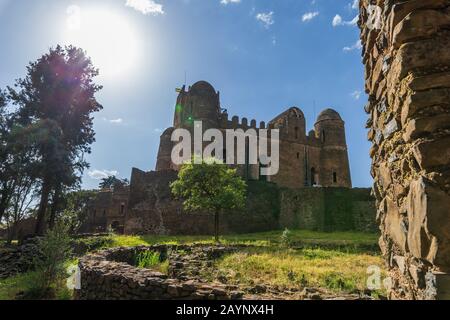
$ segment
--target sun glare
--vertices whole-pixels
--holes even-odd
[[[92,59],[94,65],[100,69],[100,76],[110,79],[122,79],[130,74],[132,69],[136,67],[139,54],[138,43],[135,30],[125,16],[107,9],[83,9],[77,6],[72,6],[67,9],[66,34],[65,39],[70,44],[83,48]]]

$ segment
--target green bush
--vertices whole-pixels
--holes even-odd
[[[146,251],[136,255],[135,263],[138,268],[151,269],[157,270],[161,272],[166,273],[168,268],[168,261],[164,259],[163,258],[159,252]]]
[[[55,294],[59,291],[59,288],[65,285],[67,275],[66,274],[65,262],[71,255],[71,240],[69,234],[69,229],[65,223],[58,222],[52,230],[48,230],[46,234],[43,238],[39,239],[38,246],[39,253],[34,260],[35,271],[32,275],[29,286],[24,298],[31,299],[54,298]]]

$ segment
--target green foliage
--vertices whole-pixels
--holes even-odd
[[[54,295],[55,289],[61,282],[65,281],[66,276],[66,262],[71,254],[71,239],[69,235],[67,226],[60,222],[56,224],[54,229],[48,230],[45,236],[39,240],[39,254],[36,258],[34,263],[35,267],[34,277],[30,282],[30,287],[27,293],[27,298],[45,298]]]
[[[60,214],[58,218],[64,222],[68,227],[68,229],[71,234],[75,234],[86,220],[88,214],[87,209],[89,202],[96,197],[98,191],[82,190],[71,192],[64,195],[61,200],[61,203],[64,209]]]
[[[135,264],[138,268],[151,269],[159,271],[163,273],[167,273],[169,264],[168,260],[164,259],[160,253],[158,252],[146,251],[138,254],[137,253]]]
[[[118,186],[125,186],[129,185],[129,181],[126,179],[120,179],[115,176],[110,176],[106,178],[104,178],[102,179],[99,185],[99,188],[102,189],[111,189]]]
[[[53,227],[57,212],[60,208],[59,201],[64,190],[75,187],[80,183],[81,175],[88,164],[85,160],[85,154],[91,151],[90,146],[95,140],[92,113],[100,111],[102,107],[96,100],[95,95],[102,87],[93,83],[93,78],[98,75],[98,70],[93,66],[91,61],[83,50],[70,46],[65,47],[57,46],[36,61],[29,64],[26,77],[17,81],[14,88],[8,87],[8,96],[11,101],[18,109],[15,116],[20,135],[30,146],[26,148],[36,150],[37,158],[35,169],[36,178],[41,180],[40,201],[37,213],[37,223],[36,230],[38,234],[42,234],[45,229],[46,216],[50,199],[52,200],[52,206],[50,210],[50,227]]]
[[[184,207],[186,211],[204,210],[219,211],[223,210],[240,209],[244,207],[246,198],[246,182],[236,174],[236,170],[230,168],[223,164],[219,163],[214,160],[205,160],[198,164],[193,161],[182,166],[178,176],[178,180],[171,184],[172,193],[176,196],[184,200]]]
[[[183,199],[183,204],[186,211],[194,211],[198,210],[211,211],[215,214],[215,241],[219,243],[219,214],[225,210],[242,209],[245,205],[247,184],[236,173],[236,169],[231,169],[216,159],[210,159],[198,161],[198,163],[194,160],[189,163],[184,164],[181,168],[177,180],[171,184],[171,188],[172,192],[175,196]]]

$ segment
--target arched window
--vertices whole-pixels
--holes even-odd
[[[333,172],[333,183],[337,183],[337,173],[335,172]]]
[[[297,127],[295,127],[295,139],[299,139],[299,128]]]
[[[123,202],[121,205],[121,210],[120,208],[121,215],[124,215],[125,211],[125,205]]]
[[[324,143],[326,140],[326,135],[325,130],[322,130],[322,142]]]

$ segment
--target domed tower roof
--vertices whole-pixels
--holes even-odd
[[[342,119],[338,112],[332,109],[327,109],[323,111],[322,111],[318,117],[316,122],[319,122],[327,120],[337,120],[342,121]]]
[[[213,86],[209,83],[205,81],[198,81],[200,82],[196,82],[190,89],[191,94],[206,95],[214,95],[217,93],[216,92]]]

